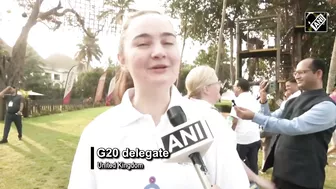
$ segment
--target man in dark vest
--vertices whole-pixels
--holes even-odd
[[[264,81],[260,87],[260,100],[262,113],[254,113],[250,110],[239,107],[235,107],[238,117],[250,120],[261,125],[266,132],[278,134],[271,142],[271,147],[265,163],[265,170],[273,166],[273,173],[272,178],[278,189],[323,189],[325,180],[325,167],[327,163],[327,151],[329,143],[336,125],[336,106],[332,99],[327,95],[323,88],[323,77],[326,72],[326,67],[323,61],[311,58],[307,58],[298,63],[294,75],[299,87],[302,91],[301,95],[291,99],[286,102],[284,109],[279,109],[271,114],[269,108],[267,101],[266,92],[267,85]]]
[[[17,89],[14,87],[10,87],[10,86],[1,91],[0,93],[0,97],[4,98],[6,102],[6,109],[5,122],[3,136],[2,141],[1,139],[0,144],[9,142],[8,141],[8,136],[12,122],[14,122],[18,132],[18,137],[20,141],[22,138],[22,112],[24,105],[24,100],[22,96],[17,94]]]

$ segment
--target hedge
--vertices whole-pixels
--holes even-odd
[[[220,112],[223,112],[230,113],[232,105],[232,102],[228,100],[223,100],[223,101],[216,103],[215,106]]]

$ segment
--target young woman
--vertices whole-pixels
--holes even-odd
[[[181,95],[174,84],[178,76],[180,64],[180,54],[175,33],[172,25],[168,18],[156,12],[146,11],[140,11],[131,16],[123,28],[118,57],[124,72],[123,76],[130,75],[133,81],[131,85],[128,81],[119,80],[117,86],[121,89],[122,99],[120,104],[108,110],[99,116],[86,127],[81,135],[73,162],[68,189],[96,189],[125,188],[134,189],[138,188],[169,189],[204,189],[191,163],[165,163],[160,158],[150,161],[143,159],[126,159],[121,157],[117,159],[99,159],[96,154],[104,156],[104,151],[97,152],[97,148],[114,148],[113,153],[121,152],[127,148],[145,150],[156,150],[160,148],[156,139],[173,128],[169,121],[166,113],[169,108],[177,105],[181,106],[189,120],[196,120],[204,117],[210,126],[215,139],[203,158],[211,176],[210,180],[214,188],[227,189],[249,189],[249,183],[242,164],[233,145],[228,144],[231,140],[223,128],[223,120],[205,116],[206,111]],[[121,169],[105,170],[97,168],[99,162],[128,162],[143,163],[145,169],[129,171]],[[129,89],[122,87],[126,85],[135,87]],[[89,150],[94,147],[93,155]]]
[[[224,134],[227,139],[225,144],[223,144],[223,148],[228,148],[227,145],[232,145],[232,147],[236,148],[236,136],[234,131],[227,126],[224,118],[217,110],[214,105],[220,98],[220,83],[214,69],[208,66],[199,66],[192,69],[187,76],[185,81],[185,85],[187,89],[188,93],[188,98],[208,110],[208,117],[214,119],[221,120]],[[251,182],[255,182],[260,186],[265,189],[274,189],[275,185],[271,182],[260,177],[247,167],[243,161],[242,163]]]

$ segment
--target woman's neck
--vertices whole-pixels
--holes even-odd
[[[202,97],[200,99],[205,101],[212,105],[214,105],[214,103],[212,99],[211,98],[211,97],[204,95],[202,95]]]
[[[168,107],[170,102],[171,96],[170,88],[163,89],[161,88],[156,88],[155,90],[151,89],[152,90],[135,88],[134,95],[132,102],[133,106],[140,112],[144,114],[148,114],[151,115],[156,125],[160,122],[161,117],[166,111]]]

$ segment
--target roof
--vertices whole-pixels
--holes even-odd
[[[45,62],[44,67],[48,67],[54,69],[66,69],[68,70],[75,65],[79,64],[74,60],[68,56],[60,54],[54,54],[52,55],[51,55],[47,58],[46,58],[44,62]]]
[[[44,59],[29,45],[27,45],[27,52],[31,51],[32,52],[35,54],[35,53],[40,57],[44,64],[42,65],[41,66],[41,67],[48,68],[51,70],[59,70],[61,69],[68,70],[73,66],[77,64],[77,62],[68,56],[60,54],[54,54],[49,56],[48,58]],[[1,48],[1,47],[11,55],[12,51],[12,47],[7,44],[4,40],[0,38],[0,50]]]

